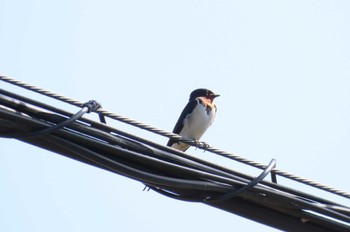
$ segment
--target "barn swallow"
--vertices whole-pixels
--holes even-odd
[[[189,101],[182,112],[173,130],[173,133],[177,134],[183,137],[183,138],[198,141],[214,120],[216,114],[217,108],[213,102],[216,97],[220,96],[207,89],[200,88],[193,91],[190,95]],[[185,151],[189,148],[189,144],[182,143],[171,138],[166,145],[182,151]]]

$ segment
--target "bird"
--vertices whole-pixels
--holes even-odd
[[[200,88],[191,92],[189,99],[189,101],[183,110],[172,132],[181,136],[186,139],[190,139],[198,142],[198,141],[213,122],[216,116],[217,108],[213,101],[215,98],[221,96],[218,94],[216,94],[210,90],[204,88]],[[167,146],[171,147],[184,152],[189,148],[189,145],[178,141],[175,139],[169,139]]]

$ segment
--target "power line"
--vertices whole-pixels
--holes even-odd
[[[198,143],[198,142],[186,139],[184,139],[180,136],[176,134],[166,131],[160,129],[150,125],[110,112],[101,108],[100,108],[95,111],[105,116],[128,124],[166,137],[181,141],[188,144],[218,155],[249,165],[253,167],[261,169],[265,169],[267,166],[258,162],[253,161],[245,158],[220,149],[210,146],[203,142]],[[35,92],[64,102],[78,107],[83,107],[84,103],[44,89],[38,87],[12,78],[7,76],[0,75],[0,80],[4,81]],[[273,172],[278,175],[325,191],[350,199],[350,193],[334,188],[325,185],[307,178],[297,176],[288,172],[274,168]]]
[[[96,112],[106,116],[170,138],[181,138],[181,137],[148,125],[117,115],[117,116],[100,108],[98,104],[94,101],[83,103],[37,87],[0,75],[0,80],[13,84],[79,107],[78,113],[72,113],[37,100],[20,95],[0,88],[0,136],[16,139],[40,147],[93,166],[142,182],[151,189],[166,196],[179,200],[199,202],[228,211],[282,230],[293,231],[317,232],[328,231],[350,231],[350,208],[334,202],[272,182],[262,180],[270,173],[274,172],[281,177],[280,170],[272,170],[275,164],[274,159],[266,166],[209,146],[203,143],[200,148],[211,152],[265,170],[256,178],[189,155],[185,153],[126,132],[102,123],[82,117],[85,113]],[[332,188],[322,185],[320,189],[327,187],[329,192],[339,195]],[[197,145],[194,141],[184,140],[191,145]],[[310,182],[311,186],[315,187],[318,183]],[[297,179],[302,177],[291,176],[291,179]],[[302,178],[299,182],[303,183],[306,179]]]

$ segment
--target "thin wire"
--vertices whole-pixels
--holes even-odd
[[[245,158],[210,146],[203,142],[200,142],[200,147],[195,141],[191,141],[184,139],[180,136],[176,134],[162,130],[147,124],[143,123],[137,121],[105,110],[100,107],[96,112],[108,117],[128,124],[163,136],[173,139],[180,140],[190,145],[197,145],[199,148],[236,161],[261,169],[265,169],[267,166],[263,164],[253,161],[249,160]],[[6,76],[0,75],[0,80],[35,92],[64,102],[78,107],[82,107],[84,103],[38,87]],[[317,188],[346,198],[350,199],[350,193],[337,189],[327,186],[318,182],[301,177],[295,175],[278,169],[273,169],[274,172],[279,175],[292,180]]]
[[[5,76],[0,75],[0,80],[7,82],[12,84],[43,95],[50,97],[54,99],[59,100],[64,102],[78,107],[82,107],[84,103],[61,95],[57,93],[49,91],[27,83]],[[151,132],[171,138],[181,140],[182,137],[176,134],[162,130],[159,129],[154,127],[123,116],[112,113],[107,111],[102,108],[99,108],[96,112],[103,114],[103,115],[116,120],[147,130]]]

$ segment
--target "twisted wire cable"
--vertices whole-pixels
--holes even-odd
[[[103,109],[104,108],[100,108],[95,111],[105,116],[125,123],[172,139],[179,140],[190,145],[195,146],[206,151],[249,165],[253,167],[261,169],[264,169],[268,166],[228,152],[223,150],[218,149],[208,145],[204,142],[197,142],[192,140],[184,139],[180,136],[176,134],[166,131],[157,128],[147,124],[143,123],[137,121],[108,111]],[[61,95],[38,87],[12,78],[7,76],[0,75],[0,80],[32,91],[64,102],[78,107],[83,107],[84,103]],[[312,180],[298,176],[282,170],[277,169],[273,169],[273,172],[280,176],[317,188],[340,196],[350,199],[350,193],[337,189],[333,188]]]

